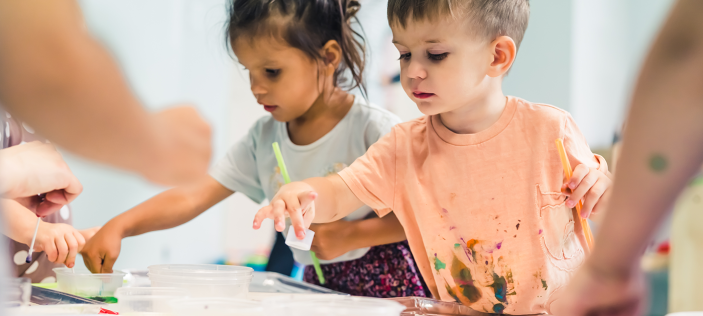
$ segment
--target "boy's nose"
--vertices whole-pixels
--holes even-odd
[[[427,77],[427,73],[425,69],[421,63],[416,61],[411,60],[408,66],[406,76],[412,79],[424,79]]]
[[[259,95],[263,95],[267,93],[266,89],[260,84],[255,80],[252,78],[250,78],[250,88],[253,94],[258,98]]]

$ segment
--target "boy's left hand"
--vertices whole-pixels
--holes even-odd
[[[318,258],[324,260],[331,260],[340,256],[356,248],[351,247],[352,238],[349,238],[350,232],[354,222],[341,220],[324,224],[312,224],[309,229],[315,232],[315,235],[311,247],[311,251],[314,251]]]
[[[583,200],[583,206],[580,214],[582,218],[588,218],[592,212],[596,214],[602,207],[606,205],[609,198],[610,189],[612,185],[612,181],[606,174],[595,168],[590,168],[584,164],[580,164],[574,169],[572,178],[562,185],[562,191],[569,197],[566,201],[566,206],[572,208],[576,206],[580,200]]]

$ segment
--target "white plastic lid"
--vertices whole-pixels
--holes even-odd
[[[289,246],[300,250],[309,251],[311,248],[311,246],[315,232],[308,229],[306,230],[306,234],[304,240],[299,240],[295,234],[295,230],[291,227],[288,232],[285,243]]]
[[[253,274],[253,269],[249,267],[225,265],[207,264],[164,264],[162,265],[153,265],[148,267],[149,273],[150,276],[155,275],[182,277],[195,277],[200,278],[204,277],[221,278],[239,278],[246,277],[250,278]]]
[[[355,316],[359,315],[374,316],[399,316],[406,307],[399,303],[393,301],[376,298],[329,295],[307,296],[301,296],[290,295],[286,296],[281,296],[261,301],[268,315],[282,315],[284,314],[293,316],[304,315],[308,316],[327,315],[332,315]]]

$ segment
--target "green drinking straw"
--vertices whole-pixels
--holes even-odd
[[[281,153],[279,145],[277,142],[273,142],[272,146],[273,146],[274,153],[278,163],[278,165],[284,180],[284,183],[287,184],[291,182],[283,157]],[[318,277],[320,284],[325,284],[325,280],[324,275],[321,269],[319,260],[314,252],[310,250],[311,257],[313,262],[314,268]]]

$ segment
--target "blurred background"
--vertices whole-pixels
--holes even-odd
[[[621,125],[633,82],[646,51],[673,1],[665,0],[532,0],[530,23],[515,64],[504,84],[504,92],[535,102],[552,104],[571,112],[593,149],[609,157],[609,150]],[[193,103],[212,125],[214,134],[214,160],[220,159],[228,147],[244,136],[256,119],[267,114],[256,102],[249,89],[248,75],[227,51],[224,32],[225,0],[81,0],[88,30],[114,54],[135,92],[148,107],[155,109],[164,104]],[[269,222],[258,232],[250,228],[253,216],[259,206],[241,194],[235,194],[196,219],[180,227],[123,240],[121,256],[114,267],[121,269],[142,269],[149,265],[165,263],[207,263],[222,262],[263,267],[274,239],[273,227]],[[73,204],[74,225],[80,229],[102,225],[110,219],[166,189],[151,184],[135,175],[92,163],[66,154],[70,165],[86,190]],[[405,121],[421,115],[394,78],[399,74],[398,53],[391,43],[391,33],[386,21],[386,0],[364,0],[358,16],[366,35],[369,53],[369,64],[366,75],[370,101],[396,113]]]

